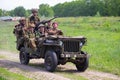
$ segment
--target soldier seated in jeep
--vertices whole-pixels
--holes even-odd
[[[51,28],[47,31],[48,35],[63,35],[62,31],[58,29],[58,23],[57,22],[53,22],[52,24],[52,28]]]
[[[35,40],[37,39],[35,39],[34,26],[28,26],[27,31],[28,38],[28,42],[27,42],[30,48],[34,51],[36,51],[36,45]]]
[[[25,18],[21,18],[19,21],[19,24],[15,25],[15,27],[13,33],[14,33],[16,37],[17,48],[19,51],[18,45],[19,47],[20,43],[21,45],[24,40],[24,38],[26,35],[27,27],[26,23],[26,19]]]
[[[45,25],[41,24],[38,26],[38,30],[36,31],[35,32],[36,37],[40,37],[38,38],[42,37],[46,37],[44,36],[48,34],[46,33],[45,29]]]

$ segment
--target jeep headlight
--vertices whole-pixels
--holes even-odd
[[[82,41],[81,43],[80,41],[80,47],[84,46],[83,45]]]
[[[59,45],[62,46],[63,44],[63,42],[61,41],[59,41]]]

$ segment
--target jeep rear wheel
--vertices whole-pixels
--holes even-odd
[[[51,72],[55,71],[56,67],[57,67],[58,61],[56,53],[53,51],[47,51],[45,57],[45,66],[46,70]]]
[[[27,65],[29,62],[29,54],[24,52],[25,51],[20,51],[19,57],[20,59],[21,64],[23,64]]]
[[[83,72],[88,68],[89,62],[89,57],[87,55],[86,58],[79,59],[83,61],[81,63],[81,61],[76,63],[75,65],[76,65],[77,70]]]

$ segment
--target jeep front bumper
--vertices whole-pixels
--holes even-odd
[[[64,58],[83,58],[89,56],[86,54],[82,54],[78,52],[65,52],[61,54],[61,57]]]

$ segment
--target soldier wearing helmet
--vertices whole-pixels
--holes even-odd
[[[37,37],[41,37],[47,35],[45,29],[45,25],[41,24],[38,26],[38,31],[36,31],[36,35]]]
[[[34,50],[32,51],[36,51],[36,47],[35,38],[35,34],[34,30],[36,26],[37,23],[40,22],[40,18],[38,16],[38,10],[37,9],[33,9],[31,10],[32,14],[29,19],[28,25],[28,29],[29,43],[30,47]]]
[[[15,25],[15,27],[13,33],[15,34],[16,38],[17,42],[16,40],[17,44],[17,49],[19,49],[18,46],[24,41],[23,38],[24,37],[26,36],[27,27],[26,23],[26,19],[25,18],[21,18],[19,21],[19,24]]]
[[[25,18],[21,18],[19,21],[19,24],[15,25],[14,31],[13,32],[16,36],[17,38],[23,36],[25,34],[21,32],[25,31],[27,29],[26,20]]]
[[[32,16],[30,16],[29,21],[29,26],[32,27],[30,26],[34,27],[35,27],[35,26],[39,21],[40,23],[40,18],[38,16],[38,10],[36,9],[32,9],[31,12],[32,12]]]

